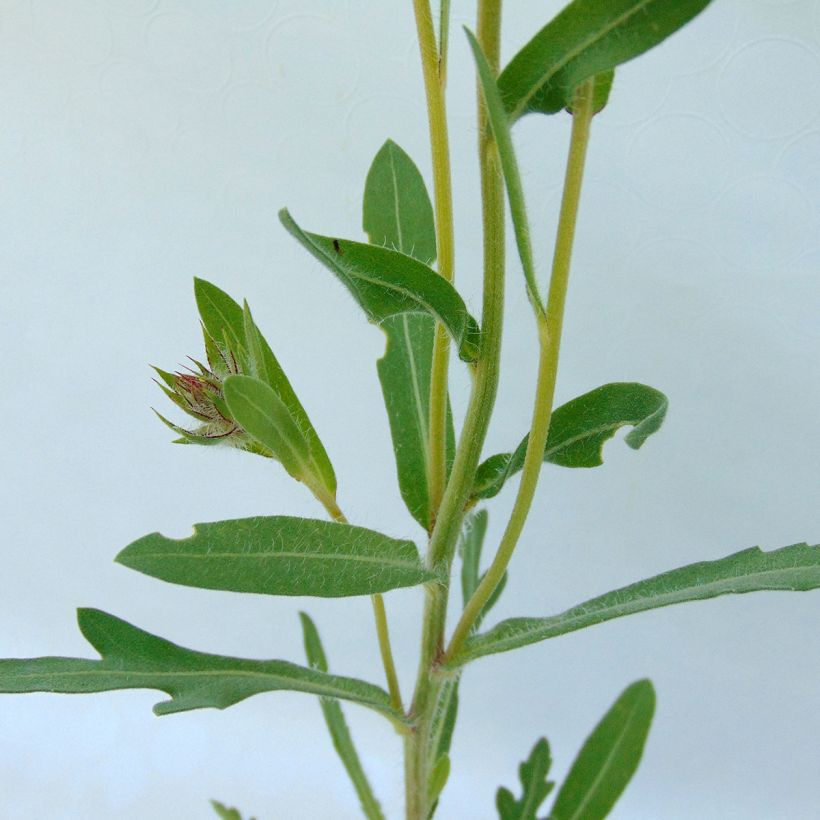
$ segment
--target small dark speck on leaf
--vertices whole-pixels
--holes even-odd
[[[333,241],[333,245],[334,249],[339,255],[343,255],[343,251],[342,250],[338,239],[334,239]]]

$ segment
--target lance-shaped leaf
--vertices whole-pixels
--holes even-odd
[[[226,293],[214,285],[202,279],[195,279],[195,295],[205,334],[206,347],[216,344],[215,356],[240,357],[243,367],[240,373],[257,377],[271,388],[287,410],[308,446],[309,458],[314,473],[332,495],[336,489],[336,479],[332,465],[314,427],[293,389],[273,351],[253,320],[250,310],[246,303],[244,309]],[[213,358],[209,352],[209,361]]]
[[[505,110],[493,72],[476,38],[469,30],[465,29],[475,60],[480,85],[489,121],[497,147],[512,217],[517,247],[523,270],[529,299],[537,313],[543,313],[544,309],[538,289],[529,227],[521,178],[510,131],[510,122]]]
[[[371,165],[366,179],[363,203],[363,226],[371,244],[396,250],[429,265],[436,259],[436,241],[433,209],[424,181],[416,165],[404,150],[391,140],[387,140],[376,155]]]
[[[209,589],[268,594],[331,597],[373,594],[430,581],[434,576],[420,564],[416,546],[411,541],[394,539],[375,531],[348,524],[285,516],[271,516],[240,519],[194,525],[193,536],[176,540],[156,533],[140,538],[120,552],[116,559],[121,564],[156,578],[183,585]]]
[[[624,440],[632,449],[639,449],[650,435],[656,432],[662,424],[668,408],[668,400],[659,390],[637,383],[610,383],[602,386],[566,403],[553,412],[544,455],[544,461],[567,467],[594,467],[603,463],[602,450],[604,443],[623,426],[634,426]],[[529,437],[525,436],[514,453],[497,454],[486,459],[478,468],[473,491],[473,498],[489,498],[498,494],[507,480],[522,469]]]
[[[802,543],[767,552],[753,547],[718,560],[700,562],[663,573],[594,598],[555,616],[540,618],[517,618],[506,620],[487,632],[469,639],[464,651],[457,660],[462,662],[482,656],[514,649],[628,615],[675,604],[708,599],[727,594],[743,594],[762,590],[805,591],[820,588],[820,546]]]
[[[325,673],[280,660],[248,660],[198,652],[184,648],[140,629],[116,617],[95,609],[79,609],[78,620],[81,632],[101,656],[100,660],[58,657],[0,660],[0,693],[48,692],[61,693],[87,693],[126,689],[153,689],[165,692],[172,699],[155,705],[154,714],[161,715],[203,708],[224,709],[253,695],[269,691],[289,690],[348,700],[371,708],[396,721],[405,719],[391,707],[388,694],[377,686],[355,679]]]
[[[241,813],[235,808],[226,806],[218,801],[214,800],[210,800],[211,804],[216,814],[223,820],[243,820]],[[250,818],[250,820],[255,820],[255,818]]]
[[[488,524],[488,514],[486,510],[480,510],[466,518],[463,528],[459,545],[462,562],[461,580],[463,604],[465,607],[483,579],[480,569],[481,554]],[[479,628],[483,620],[500,598],[506,586],[508,575],[506,571],[473,624],[474,631]]]
[[[381,321],[381,326],[387,336],[386,354],[378,362],[378,372],[389,420],[401,495],[408,509],[421,526],[427,530],[430,524],[430,509],[428,479],[430,392],[432,356],[435,332],[435,320],[427,314],[403,313]],[[388,139],[374,158],[366,180],[363,202],[363,226],[372,244],[394,249],[424,262],[432,262],[436,254],[435,228],[433,210],[422,176],[409,156],[395,143]],[[454,456],[455,440],[451,411],[447,404],[446,461],[451,464]]]
[[[519,777],[522,788],[522,796],[516,800],[511,791],[503,786],[499,788],[496,795],[496,805],[500,820],[536,820],[536,813],[555,784],[546,780],[552,762],[547,738],[541,738],[534,746],[528,759],[519,766]]]
[[[319,702],[334,746],[353,784],[359,799],[363,813],[370,820],[385,820],[380,805],[374,795],[357,752],[341,707],[337,699],[322,697]],[[328,664],[318,631],[313,620],[303,611],[300,615],[306,654],[310,667],[324,673],[328,673]]]
[[[310,484],[312,475],[309,443],[287,408],[274,391],[266,383],[250,376],[236,375],[227,377],[224,383],[224,394],[230,414],[240,426],[258,442],[271,452],[292,477]]]
[[[429,453],[430,391],[435,320],[426,315],[405,313],[387,319],[380,324],[387,337],[386,354],[376,363],[388,416],[401,496],[412,516],[425,530],[429,529],[430,515],[428,458]],[[455,449],[455,437],[452,417],[448,403],[445,454],[448,471],[452,463]]]
[[[372,322],[378,324],[388,317],[403,313],[425,313],[433,316],[442,323],[454,340],[462,359],[471,363],[478,358],[480,333],[477,322],[469,313],[461,297],[452,285],[426,265],[407,255],[383,247],[317,235],[301,230],[287,211],[283,209],[280,213],[280,219],[287,230],[318,260],[327,267],[341,280]]]
[[[607,816],[638,767],[655,710],[655,694],[650,680],[641,680],[629,686],[621,695],[586,740],[557,795],[550,816],[550,820],[602,820]]]
[[[573,90],[585,80],[599,73],[608,71],[656,46],[703,10],[711,0],[574,0],[532,38],[513,58],[500,75],[498,83],[507,112],[513,121],[528,112],[556,113],[571,103]]]

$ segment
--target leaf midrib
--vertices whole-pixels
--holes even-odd
[[[644,0],[617,18],[598,32],[579,44],[575,49],[571,49],[565,56],[563,60],[559,60],[553,67],[552,71],[542,75],[543,79],[523,98],[521,103],[510,115],[513,120],[517,119],[529,103],[533,96],[563,68],[591,45],[605,37],[635,14],[658,0]]]

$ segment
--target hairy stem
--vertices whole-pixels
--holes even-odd
[[[448,662],[456,656],[490,597],[500,582],[509,563],[529,512],[539,477],[551,419],[557,375],[564,310],[586,153],[593,110],[594,79],[590,79],[581,85],[575,95],[573,107],[573,124],[545,318],[538,316],[539,344],[539,366],[531,429],[519,487],[512,512],[493,562],[465,608],[455,630],[445,657]]]
[[[479,151],[482,197],[484,268],[481,353],[475,368],[471,395],[454,462],[431,537],[427,559],[429,567],[445,567],[447,579],[467,502],[494,406],[498,383],[504,300],[504,192],[496,150],[479,93]],[[429,813],[428,783],[431,767],[429,739],[442,682],[434,673],[442,655],[449,583],[443,582],[427,587],[423,621],[421,657],[411,712],[415,725],[414,733],[406,738],[405,753],[407,820],[427,820]],[[495,71],[498,67],[500,42],[501,0],[479,0],[477,38]]]
[[[453,281],[454,265],[454,237],[449,144],[445,100],[445,86],[446,74],[443,57],[437,42],[429,0],[413,0],[427,103],[433,172],[438,271],[448,281]],[[446,422],[449,355],[449,337],[444,327],[438,322],[434,341],[430,391],[430,428],[427,461],[431,521],[435,520],[446,480]],[[443,12],[442,17],[442,48],[446,43],[447,30]]]

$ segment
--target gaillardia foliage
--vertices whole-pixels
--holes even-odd
[[[368,820],[385,818],[343,713],[342,700],[368,708],[390,721],[403,742],[406,820],[430,820],[452,771],[451,742],[459,713],[459,685],[471,661],[667,605],[763,590],[810,590],[820,587],[820,547],[801,543],[770,551],[752,548],[641,579],[555,614],[506,619],[483,631],[482,624],[498,601],[543,468],[592,469],[602,464],[604,444],[621,428],[629,428],[624,442],[636,451],[661,428],[669,405],[662,391],[637,381],[610,381],[554,408],[561,336],[586,154],[593,120],[609,100],[618,66],[656,47],[710,4],[708,0],[574,0],[551,21],[533,20],[536,33],[504,67],[500,59],[501,0],[477,0],[477,33],[465,32],[476,68],[484,262],[481,316],[478,320],[455,286],[454,221],[445,97],[450,2],[441,0],[437,27],[429,0],[413,0],[429,116],[433,197],[413,159],[391,139],[376,154],[364,185],[361,237],[346,238],[305,231],[284,208],[282,226],[346,289],[367,320],[384,330],[387,347],[377,366],[392,438],[399,492],[419,530],[417,543],[349,523],[337,502],[337,476],[319,435],[248,308],[208,281],[195,280],[195,296],[204,338],[205,359],[175,373],[155,368],[163,394],[195,423],[182,424],[160,416],[183,444],[228,446],[270,459],[309,489],[327,515],[315,519],[276,514],[196,524],[192,536],[178,540],[151,532],[119,551],[118,563],[169,583],[241,593],[332,598],[371,596],[385,685],[333,674],[315,622],[300,614],[307,663],[226,657],[184,648],[97,609],[79,610],[79,629],[99,655],[98,659],[54,657],[0,660],[0,692],[88,693],[128,688],[158,689],[169,697],[155,706],[157,715],[204,708],[224,709],[259,693],[286,689],[316,695],[336,750]],[[627,685],[586,740],[561,784],[548,780],[553,755],[545,738],[539,738],[519,770],[520,785],[498,789],[495,807],[500,820],[598,820],[609,813],[639,764],[655,709],[655,689],[647,679]],[[505,208],[509,206],[522,286],[531,307],[538,363],[530,427],[510,437],[506,453],[486,454],[483,447],[498,393],[505,281]],[[569,124],[569,148],[552,265],[548,275],[538,269],[512,130],[528,114],[547,115],[555,128]],[[384,594],[416,586],[424,597],[418,670],[412,692],[402,690],[394,661]],[[514,502],[499,542],[485,551],[489,501],[516,483]],[[447,385],[451,355],[470,375],[471,391],[460,425],[451,411]],[[238,811],[215,801],[212,808],[223,818],[242,820]],[[514,13],[532,14],[537,4],[514,4]],[[470,816],[488,817],[490,806],[476,806]],[[264,816],[281,815],[273,804]],[[554,793],[550,809],[539,808]]]

